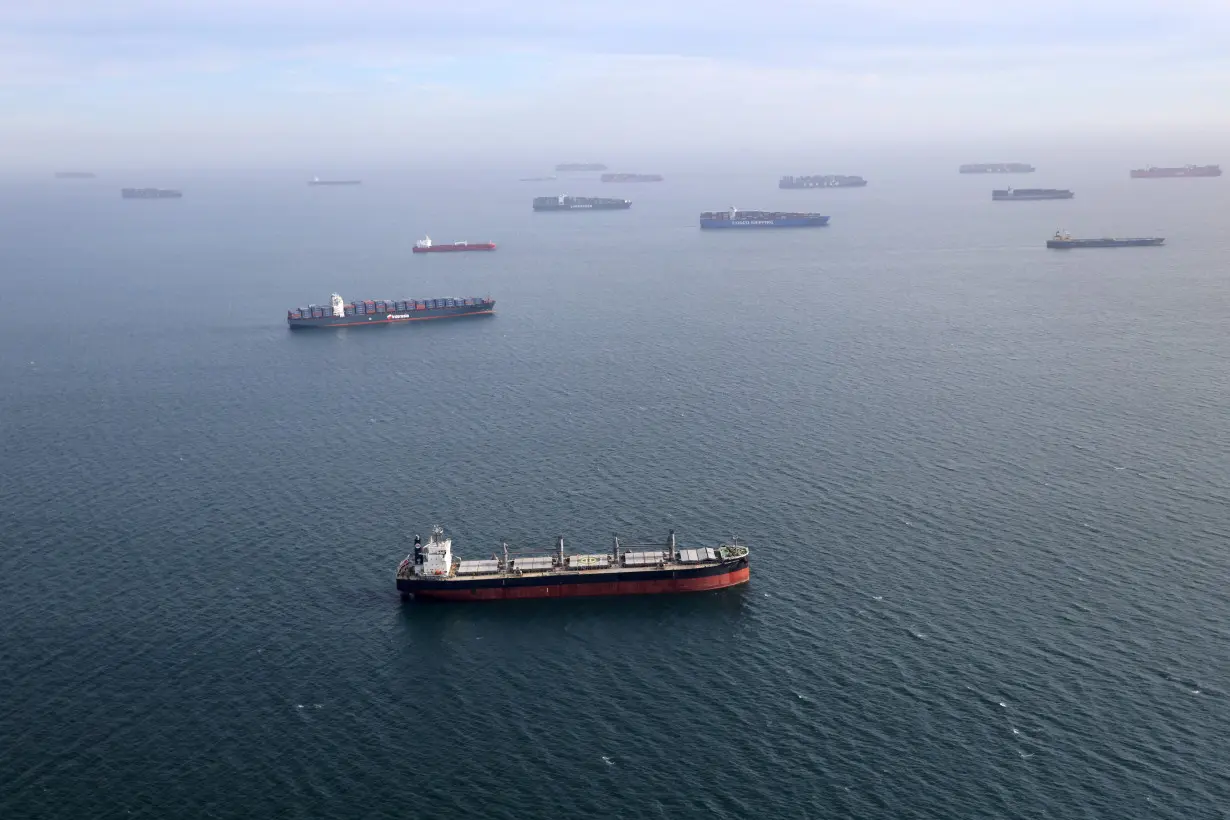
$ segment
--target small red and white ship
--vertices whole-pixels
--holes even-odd
[[[456,252],[467,251],[490,251],[496,249],[496,244],[492,242],[478,243],[471,243],[463,241],[440,245],[434,244],[430,237],[426,236],[425,238],[417,241],[413,249],[414,253]]]

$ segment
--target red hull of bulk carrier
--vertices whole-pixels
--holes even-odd
[[[461,560],[453,558],[451,541],[437,525],[425,545],[416,535],[412,553],[397,567],[396,586],[404,600],[481,601],[664,594],[713,591],[745,584],[750,579],[749,549],[737,542],[712,547],[679,548],[672,530],[666,543],[634,545],[621,544],[617,537],[610,552],[571,554],[564,551],[563,537],[558,538],[555,552],[551,555],[510,553],[505,542],[502,557],[498,552],[489,559]]]
[[[750,580],[750,567],[745,567],[723,575],[693,578],[578,584],[559,583],[530,586],[461,589],[419,590],[413,594],[417,600],[457,601],[508,600],[680,593],[708,591],[727,588],[746,583]]]
[[[413,248],[413,253],[441,253],[471,251],[491,251],[496,249],[495,243],[457,243],[449,245],[445,245],[417,246]]]

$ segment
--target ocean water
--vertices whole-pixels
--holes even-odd
[[[1076,166],[1026,177],[960,177],[947,167],[877,177],[864,190],[778,191],[773,175],[669,175],[664,183],[605,187],[588,178],[534,184],[477,175],[368,174],[361,188],[307,188],[307,174],[133,174],[70,182],[26,175],[0,181],[0,615],[0,818],[529,818],[1214,818],[1230,807],[1230,333],[1230,180],[1132,180]],[[482,558],[499,544],[604,549],[612,534],[706,544],[738,536],[752,547],[752,583],[741,589],[686,597],[438,606],[399,602],[392,576],[411,536],[443,523],[461,555]],[[498,299],[494,318],[292,335],[284,310],[338,292],[348,299],[488,295]],[[833,216],[826,230],[701,233],[695,214],[729,206],[814,209]],[[1162,234],[1164,248],[1054,252],[1043,245],[1057,227],[1077,235]],[[628,195],[630,212],[532,214],[530,197],[555,193]],[[988,189],[1004,184],[1073,187],[1073,201],[990,203]],[[440,241],[497,241],[494,254],[412,257],[410,247],[425,231]],[[120,201],[121,185],[183,186],[182,201]]]

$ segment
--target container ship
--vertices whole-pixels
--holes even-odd
[[[842,175],[812,175],[808,176],[783,176],[779,181],[779,188],[786,189],[824,188],[841,187],[862,187],[867,185],[867,181],[860,176]]]
[[[510,554],[505,543],[502,552],[486,560],[456,560],[452,553],[452,542],[437,525],[425,545],[416,535],[412,553],[401,562],[396,572],[396,586],[403,600],[414,599],[453,601],[472,601],[600,596],[693,592],[722,589],[749,582],[749,549],[732,538],[732,544],[683,550],[677,546],[673,530],[664,544],[623,544],[615,537],[611,552],[566,554],[562,537],[557,538],[554,553],[532,555]]]
[[[562,163],[555,166],[556,172],[574,172],[579,171],[583,172],[590,171],[606,171],[608,167],[604,164],[598,163]]]
[[[1130,177],[1134,179],[1141,178],[1209,177],[1218,177],[1223,173],[1218,165],[1207,165],[1201,166],[1188,165],[1181,167],[1150,167],[1143,169],[1130,170]]]
[[[315,177],[307,183],[310,186],[353,186],[362,184],[361,180],[338,179],[334,180],[327,179],[323,180],[318,177]]]
[[[96,177],[96,174],[92,172],[78,171],[63,171],[55,173],[55,177],[59,179],[92,179]]]
[[[976,164],[967,164],[959,166],[959,173],[966,174],[1005,173],[1030,173],[1036,170],[1034,166],[1026,163],[980,163]]]
[[[330,305],[324,306],[312,305],[289,310],[287,316],[288,325],[292,329],[346,327],[396,324],[407,322],[494,314],[494,300],[490,298],[449,298],[418,300],[370,300],[345,303],[338,293],[333,293]]]
[[[121,197],[125,199],[157,199],[182,198],[183,195],[181,190],[150,188],[123,188],[121,191]]]
[[[605,173],[601,175],[600,180],[605,183],[640,182],[659,182],[664,180],[663,175],[657,174],[619,173]]]
[[[992,201],[1014,201],[1037,200],[1070,199],[1074,197],[1074,192],[1066,189],[1017,189],[1010,188],[1001,190],[997,189],[992,191]]]
[[[726,211],[700,213],[700,229],[772,228],[805,227],[818,227],[827,226],[830,220],[829,216],[813,213],[791,212],[775,212],[755,210],[741,211],[733,207]]]
[[[627,209],[631,207],[631,201],[626,199],[610,198],[577,197],[562,195],[560,196],[536,197],[533,201],[533,210],[538,211],[602,210],[608,210]]]
[[[430,237],[426,236],[425,238],[417,241],[412,252],[417,254],[430,253],[476,251],[491,251],[496,248],[496,244],[492,242],[478,243],[472,243],[461,241],[443,245],[435,245]]]
[[[1161,246],[1165,240],[1161,237],[1115,238],[1094,238],[1082,239],[1074,238],[1065,231],[1057,231],[1055,235],[1046,243],[1048,248],[1055,249],[1100,248],[1128,247]]]

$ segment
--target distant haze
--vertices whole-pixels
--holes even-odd
[[[326,173],[370,166],[474,163],[543,169],[562,161],[603,161],[626,170],[658,171],[675,166],[699,167],[736,158],[784,172],[859,171],[858,167],[795,167],[806,158],[923,150],[966,161],[1034,161],[1045,151],[1117,152],[1145,163],[1219,162],[1230,133],[1230,3],[1219,0],[993,0],[765,0],[753,3],[689,0],[537,0],[423,4],[393,0],[114,0],[45,0],[0,7],[0,104],[4,111],[2,170],[126,167],[305,167]]]

